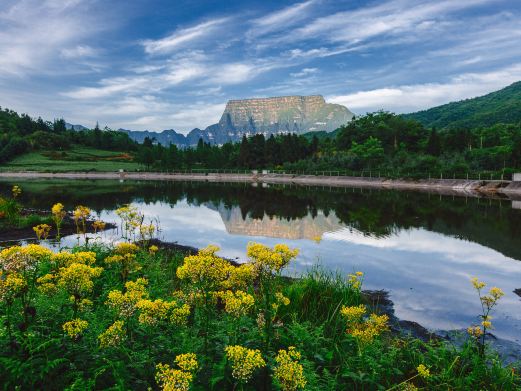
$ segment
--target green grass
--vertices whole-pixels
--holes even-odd
[[[123,169],[127,171],[134,171],[143,169],[142,165],[132,161],[132,157],[125,153],[119,152],[102,150],[85,147],[77,147],[66,151],[41,151],[28,153],[20,156],[14,159],[8,163],[0,166],[0,171],[29,171],[52,172],[93,171],[109,172]]]

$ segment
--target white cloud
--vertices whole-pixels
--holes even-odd
[[[299,78],[309,76],[315,74],[319,72],[319,69],[317,68],[305,68],[298,72],[294,73],[290,73],[291,78],[292,77]]]
[[[179,29],[170,35],[164,38],[156,40],[147,40],[142,43],[146,53],[153,54],[162,54],[169,53],[188,43],[209,35],[214,32],[216,28],[222,26],[229,18],[221,18],[204,22],[189,28]]]
[[[248,31],[246,35],[251,38],[278,31],[287,29],[288,26],[296,24],[309,16],[313,5],[317,4],[317,0],[310,0],[301,3],[297,3],[290,6],[263,16],[252,21],[253,27]]]
[[[513,66],[492,72],[476,73],[468,73],[456,76],[445,83],[433,83],[406,85],[395,87],[390,87],[358,92],[347,95],[329,97],[328,101],[343,105],[357,112],[362,113],[374,111],[381,109],[398,112],[410,112],[425,109],[450,102],[478,96],[497,90],[521,79],[521,63]]]
[[[88,46],[83,45],[82,41],[105,28],[103,18],[93,18],[89,11],[90,1],[57,1],[20,0],[6,5],[4,9],[0,9],[0,54],[0,66],[1,72],[0,77],[8,77],[13,75],[24,76],[37,73],[41,74],[51,70],[63,72],[63,66],[58,66],[57,60],[71,48],[82,48],[88,51]]]
[[[91,57],[96,55],[97,51],[93,48],[87,45],[77,45],[77,46],[69,48],[65,48],[60,51],[62,57],[66,59],[74,59],[86,57]]]

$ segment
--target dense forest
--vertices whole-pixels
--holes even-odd
[[[67,130],[63,118],[48,123],[40,118],[35,120],[24,114],[19,115],[11,110],[0,110],[0,163],[5,163],[26,152],[40,150],[56,152],[57,155],[77,145],[109,150],[127,152],[147,169],[164,170],[189,169],[276,169],[306,171],[337,170],[346,171],[382,171],[402,175],[420,175],[428,173],[458,173],[485,171],[508,173],[521,167],[521,122],[508,124],[499,123],[485,127],[460,127],[428,128],[417,120],[382,111],[358,117],[351,122],[331,133],[286,134],[265,136],[259,133],[248,138],[244,136],[240,143],[227,143],[223,145],[211,145],[200,140],[196,147],[181,149],[174,145],[164,146],[147,137],[142,145],[132,141],[127,134],[106,128],[80,131]]]

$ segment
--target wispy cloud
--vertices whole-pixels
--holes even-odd
[[[209,35],[214,32],[216,28],[222,26],[229,18],[220,18],[206,21],[191,27],[179,29],[166,37],[156,40],[146,40],[142,43],[145,51],[150,54],[166,54],[178,49],[184,45]]]
[[[313,6],[317,4],[319,0],[309,0],[301,3],[297,3],[282,9],[273,12],[253,20],[252,22],[252,26],[246,34],[247,37],[251,38],[283,30],[287,30],[288,26],[292,26],[309,17],[312,10]]]

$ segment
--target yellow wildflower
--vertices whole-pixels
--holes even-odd
[[[80,319],[74,319],[74,320],[64,323],[62,327],[69,337],[75,339],[88,327],[88,322],[84,320]]]
[[[256,276],[256,270],[253,264],[249,263],[245,263],[238,266],[228,268],[228,278],[221,284],[224,289],[240,289],[244,290],[251,286]]]
[[[304,388],[307,382],[306,383],[302,365],[298,362],[301,357],[300,353],[293,347],[289,347],[288,350],[279,350],[279,351],[275,359],[277,363],[277,366],[274,371],[274,375],[281,387],[282,391],[293,391]]]
[[[185,371],[176,369],[172,369],[168,364],[158,364],[156,367],[156,380],[162,390],[167,391],[189,391],[191,384],[193,380],[193,373]]]
[[[255,370],[267,366],[259,350],[255,348],[255,350],[236,345],[237,346],[229,346],[225,348],[226,356],[232,367],[232,376],[238,381],[244,383],[248,382],[251,378]]]
[[[222,291],[217,293],[218,296],[224,300],[225,306],[225,311],[234,317],[238,318],[246,315],[250,311],[253,306],[255,302],[254,297],[246,292],[240,291],[233,292],[228,290],[224,292]]]
[[[180,369],[184,371],[191,372],[197,371],[198,367],[197,356],[193,353],[184,353],[186,354],[177,355],[175,359],[175,362]]]
[[[91,292],[94,285],[92,278],[101,276],[103,269],[99,267],[92,267],[84,264],[74,263],[69,266],[60,269],[58,275],[58,286],[63,288],[73,295],[82,296]]]
[[[252,260],[254,265],[260,270],[264,270],[268,272],[279,272],[293,259],[298,255],[298,249],[290,249],[286,244],[276,244],[273,249],[259,243],[249,243],[247,247],[247,255]]]
[[[138,319],[140,323],[150,326],[154,326],[161,322],[169,321],[170,322],[177,325],[181,325],[185,324],[190,313],[190,306],[187,304],[178,305],[178,302],[170,302],[159,299],[153,301],[146,299],[144,299],[137,302],[136,308],[140,310],[140,314]]]
[[[73,212],[73,218],[75,222],[77,230],[77,234],[86,232],[86,222],[89,217],[91,213],[91,210],[87,207],[79,205],[76,208]]]
[[[36,234],[38,240],[44,239],[45,241],[49,235],[51,228],[52,227],[47,224],[40,224],[34,227],[33,226],[33,230]]]
[[[92,223],[92,227],[94,231],[94,233],[96,233],[105,229],[106,225],[106,223],[100,220],[97,220]]]
[[[366,312],[366,307],[362,304],[358,306],[354,306],[346,307],[348,306],[343,306],[340,311],[341,315],[345,317],[349,321],[358,321],[364,316]]]
[[[121,243],[116,244],[115,248],[114,250],[115,254],[121,255],[134,254],[138,252],[139,248],[136,244],[132,243],[121,242]]]
[[[425,378],[425,379],[430,377],[431,376],[430,371],[424,364],[420,364],[417,368],[418,373],[420,376],[421,377]]]
[[[101,348],[114,347],[119,345],[125,338],[125,333],[123,329],[124,321],[118,320],[113,323],[107,330],[98,336],[99,342]]]
[[[471,336],[477,339],[483,335],[483,331],[481,327],[477,326],[472,326],[467,328],[467,333]]]
[[[195,285],[204,285],[206,289],[212,290],[212,289],[221,287],[228,277],[231,269],[233,266],[227,261],[215,255],[215,253],[219,249],[215,246],[208,246],[207,248],[200,250],[198,254],[185,257],[183,265],[177,268],[177,274],[178,278],[191,281]]]
[[[22,192],[21,188],[18,186],[16,185],[12,187],[12,194],[13,198],[17,198]]]
[[[479,290],[485,287],[487,285],[483,282],[479,281],[477,277],[473,277],[471,280],[471,281],[473,285],[476,290]]]
[[[501,288],[496,287],[492,287],[489,291],[490,296],[494,298],[496,300],[500,299],[503,295],[504,297],[504,293]]]
[[[158,246],[154,245],[153,245],[149,247],[149,251],[151,254],[155,254],[159,249]]]
[[[135,311],[137,303],[141,300],[148,297],[148,293],[146,291],[147,279],[139,278],[135,281],[130,281],[125,284],[126,289],[125,293],[115,290],[109,292],[106,304],[108,305],[116,311],[120,317],[131,317]]]

